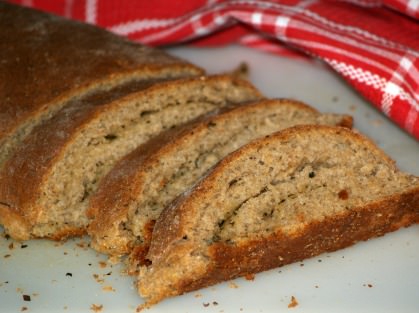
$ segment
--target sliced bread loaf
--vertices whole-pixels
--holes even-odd
[[[103,89],[108,89],[120,83],[135,79],[142,80],[155,77],[165,77],[170,78],[202,75],[203,71],[197,67],[156,49],[143,46],[129,41],[94,26],[73,21],[38,11],[0,1],[0,148],[0,168],[27,134],[39,123],[50,117],[70,100]]]
[[[393,161],[367,139],[345,128],[322,126],[297,126],[252,142],[226,157],[190,190],[185,193],[162,212],[156,223],[148,256],[151,266],[141,268],[138,278],[138,288],[141,295],[151,304],[166,298],[232,278],[265,270],[352,245],[358,241],[375,237],[419,221],[419,178],[397,171]]]
[[[94,192],[100,179],[112,166],[114,162],[159,132],[185,122],[202,114],[228,104],[254,100],[261,98],[259,92],[248,82],[226,76],[213,76],[158,83],[153,85],[150,81],[134,83],[72,102],[60,110],[54,117],[36,127],[18,148],[12,158],[8,160],[0,173],[0,220],[9,234],[16,239],[27,239],[33,237],[44,237],[59,239],[84,232],[88,221],[85,212],[90,194]],[[140,90],[128,94],[131,90]]]
[[[177,196],[190,186],[213,165],[229,153],[253,139],[261,137],[287,127],[300,124],[352,125],[352,117],[332,114],[321,114],[311,107],[296,101],[285,99],[281,100],[264,100],[257,102],[223,108],[174,129],[170,129],[141,146],[120,161],[102,181],[96,193],[91,198],[87,215],[93,219],[88,229],[92,239],[91,246],[101,252],[113,255],[128,254],[135,246],[132,258],[141,263],[148,249],[153,224],[163,209]]]

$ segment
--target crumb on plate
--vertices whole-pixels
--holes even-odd
[[[27,302],[31,301],[31,299],[30,295],[23,294],[22,297],[24,301],[29,301]]]
[[[111,286],[107,285],[109,286],[103,286],[102,289],[103,291],[108,292],[115,292],[115,289]]]
[[[196,298],[201,298],[202,296],[202,294],[201,293],[197,293],[193,296]]]
[[[101,312],[103,308],[103,305],[100,305],[92,304],[90,308],[90,310],[94,311],[95,312]]]
[[[298,304],[298,303],[297,299],[293,296],[291,296],[291,300],[289,304],[288,303],[288,308],[295,308]]]

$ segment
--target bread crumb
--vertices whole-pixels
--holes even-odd
[[[90,308],[90,310],[94,311],[95,312],[101,312],[103,308],[103,305],[100,305],[92,304]]]
[[[102,290],[106,292],[115,292],[115,288],[114,290],[112,286],[105,286],[101,288],[103,289]]]
[[[99,275],[97,274],[93,274],[93,278],[95,279],[97,283],[103,283],[104,281],[104,279],[99,278]]]
[[[247,63],[245,62],[241,62],[236,68],[226,74],[233,76],[234,77],[235,77],[246,80],[247,79],[249,79],[249,67]]]
[[[87,250],[89,246],[89,244],[84,241],[81,241],[75,244],[80,248],[85,249],[83,250]]]
[[[233,282],[229,282],[229,288],[236,289],[239,287],[236,283]]]
[[[288,303],[288,308],[293,308],[297,306],[298,304],[298,302],[294,296],[291,296],[291,300],[289,304]]]
[[[21,309],[22,313],[24,311],[26,311],[29,309],[27,307],[23,306]]]
[[[105,261],[102,261],[98,262],[100,267],[102,268],[106,268],[107,266],[106,262]]]
[[[118,256],[110,256],[108,260],[108,262],[112,264],[116,264],[119,263],[121,258]]]
[[[202,294],[201,293],[197,293],[193,296],[196,298],[201,298],[202,296]]]

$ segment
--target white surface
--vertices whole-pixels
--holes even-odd
[[[417,225],[343,250],[259,274],[251,281],[240,279],[164,301],[145,312],[322,312],[419,312],[419,226]],[[42,240],[26,242],[27,247],[2,237],[0,241],[0,312],[21,312],[26,306],[28,312],[93,312],[92,305],[103,305],[101,312],[135,312],[142,301],[133,287],[133,280],[129,277],[121,275],[121,267],[99,264],[107,258],[87,248],[88,239],[71,241],[61,244]],[[348,113],[354,116],[356,128],[369,135],[396,161],[401,169],[419,175],[419,143],[390,122],[379,112],[364,101],[337,76],[318,62],[282,58],[239,47],[230,47],[221,49],[174,49],[172,52],[208,69],[211,74],[232,69],[241,61],[247,62],[251,70],[250,80],[269,97],[290,97],[307,102],[321,111]],[[293,308],[287,308],[293,295],[299,304]],[[31,302],[23,301],[23,295],[31,295]],[[9,247],[12,242],[14,248]]]

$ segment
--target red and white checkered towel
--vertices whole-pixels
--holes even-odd
[[[262,0],[192,0],[184,1],[162,0],[142,1],[122,0],[15,0],[13,2],[35,7],[61,15],[99,25],[119,34],[149,45],[164,45],[187,42],[203,45],[217,45],[235,42],[281,54],[292,54],[296,51],[323,60],[342,76],[362,95],[399,125],[419,140],[419,0],[358,0],[336,1],[304,0],[278,0],[274,1]]]

